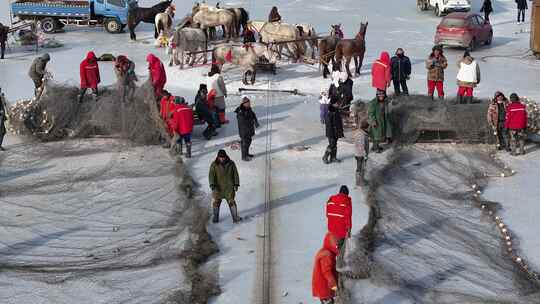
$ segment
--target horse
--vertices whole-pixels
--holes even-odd
[[[299,32],[302,39],[313,38],[305,41],[308,43],[312,51],[312,59],[315,59],[315,52],[317,51],[318,45],[317,35],[316,31],[312,25],[303,23],[305,24],[294,24],[297,28]]]
[[[236,31],[239,34],[246,30],[247,28],[247,24],[249,20],[249,13],[244,8],[240,7],[234,7],[230,8],[226,8],[226,9],[235,14],[237,20]],[[216,7],[214,8],[220,9],[220,2],[217,2]]]
[[[320,40],[318,45],[319,53],[319,64],[323,66],[323,78],[327,78],[330,73],[328,66],[331,61],[334,66],[335,62],[334,56],[336,49],[336,47],[340,39],[337,32],[339,29],[339,25],[332,25],[331,28],[330,36]]]
[[[243,83],[246,85],[255,83],[256,73],[255,67],[260,57],[270,58],[266,45],[259,43],[253,43],[248,46],[225,44],[219,45],[215,47],[212,53],[212,63],[222,66],[227,63],[240,66],[245,69],[243,79]]]
[[[162,33],[168,36],[170,35],[171,31],[174,21],[175,11],[175,7],[172,5],[165,10],[165,12],[157,14],[155,18],[155,33],[154,38],[157,39]]]
[[[295,26],[283,23],[271,23],[264,21],[248,21],[248,27],[258,33],[261,41],[266,45],[270,45],[276,43],[278,56],[279,60],[284,46],[288,51],[293,59],[298,60],[304,53],[305,43],[301,39],[300,33],[297,27]]]
[[[228,10],[215,8],[208,5],[204,4],[197,3],[192,9],[193,15],[193,22],[200,25],[200,28],[204,30],[209,29],[213,27],[219,26],[223,26],[224,33],[224,37],[227,39],[233,38],[237,35],[236,31],[237,25],[236,15]]]
[[[360,29],[358,33],[354,39],[343,39],[339,41],[336,47],[335,58],[336,62],[341,66],[343,57],[345,57],[346,61],[345,66],[349,77],[352,77],[349,67],[352,58],[354,58],[355,64],[355,75],[359,77],[366,49],[365,44],[365,38],[367,30],[368,22],[365,23],[361,23]]]
[[[176,65],[180,65],[180,69],[183,69],[185,56],[185,52],[191,52],[206,51],[208,44],[207,36],[203,30],[196,28],[183,27],[185,28],[177,28],[169,40],[168,52],[171,54],[170,59],[169,66]],[[189,65],[193,66],[196,58],[196,54],[190,54],[191,58]],[[206,53],[203,53],[203,63],[207,64],[207,58]]]
[[[171,4],[173,0],[165,0],[149,8],[144,8],[136,7],[129,10],[128,15],[128,26],[130,34],[130,40],[136,40],[135,29],[140,22],[150,23],[154,24],[156,15],[165,11]]]

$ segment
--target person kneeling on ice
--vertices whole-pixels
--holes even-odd
[[[242,218],[238,216],[237,206],[235,199],[236,193],[240,185],[239,177],[236,165],[229,157],[224,150],[219,150],[215,161],[211,164],[209,174],[209,184],[212,191],[213,203],[213,216],[212,223],[219,223],[219,213],[222,200],[225,199],[229,206],[231,215],[234,223],[241,222]]]
[[[386,140],[391,143],[392,133],[389,115],[389,105],[387,100],[387,96],[385,91],[379,90],[377,92],[376,98],[371,101],[368,105],[368,122],[370,126],[370,135],[373,142],[372,150],[379,154],[384,150],[380,147],[380,143]]]
[[[163,94],[163,89],[167,81],[165,69],[163,64],[159,58],[152,54],[148,54],[147,58],[149,73],[154,90],[156,98],[160,98]]]
[[[365,185],[365,179],[364,179],[366,163],[368,158],[369,150],[369,138],[368,133],[369,125],[367,121],[361,121],[360,128],[356,131],[354,135],[355,149],[355,158],[357,163],[356,172],[356,186],[360,187]]]
[[[506,115],[505,128],[509,130],[510,136],[511,155],[518,155],[518,144],[520,148],[520,154],[525,155],[525,140],[527,135],[526,132],[528,122],[528,118],[526,108],[524,104],[520,102],[520,97],[515,93],[510,94],[510,103],[507,108]]]
[[[346,238],[350,237],[352,226],[352,202],[349,194],[349,190],[347,186],[344,185],[340,187],[339,193],[330,197],[326,205],[326,213],[328,228],[328,232],[332,233],[337,239],[340,249]]]
[[[249,98],[243,95],[240,106],[235,110],[237,116],[239,136],[241,140],[241,156],[243,161],[249,161],[255,156],[249,153],[250,146],[252,142],[252,138],[255,134],[255,129],[259,127],[258,119],[256,115],[253,111],[251,107],[251,102]]]
[[[183,141],[186,145],[186,157],[191,159],[191,147],[192,149],[191,135],[193,128],[194,121],[193,120],[193,112],[192,108],[188,106],[184,98],[176,96],[174,100],[175,108],[172,114],[172,129],[174,133],[173,139],[171,144],[176,151],[181,155],[183,154]]]
[[[458,99],[459,104],[471,104],[473,101],[473,93],[474,89],[480,82],[480,69],[478,64],[476,60],[470,55],[469,51],[465,51],[463,58],[459,61],[458,66],[459,70],[457,76],[457,83],[459,88],[457,93]]]
[[[337,98],[332,97],[333,94],[329,91],[329,95],[331,95],[331,99],[329,107],[328,112],[325,117],[326,135],[328,139],[329,144],[324,154],[322,159],[325,164],[329,164],[333,162],[342,162],[337,157],[337,145],[339,138],[344,138],[344,132],[342,119],[340,111],[340,104]]]
[[[86,59],[83,60],[80,65],[80,82],[81,87],[79,97],[79,103],[82,103],[85,95],[88,89],[92,89],[92,96],[96,102],[97,101],[98,91],[98,85],[100,82],[100,76],[99,67],[98,63],[97,58],[94,52],[90,51],[87,55]]]
[[[317,252],[314,263],[312,277],[312,296],[321,300],[321,304],[333,304],[338,288],[337,282],[336,259],[338,255],[338,246],[336,237],[331,233],[327,233],[324,238],[323,247]]]

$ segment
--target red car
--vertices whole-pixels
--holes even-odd
[[[482,16],[474,13],[451,13],[443,18],[438,26],[434,40],[435,44],[446,46],[463,47],[472,50],[481,44],[490,45],[493,39],[493,30],[491,24],[485,20]]]

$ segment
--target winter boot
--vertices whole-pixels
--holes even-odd
[[[331,154],[331,150],[327,148],[322,158],[324,164],[329,164],[331,163],[330,158],[329,160]]]
[[[237,206],[236,203],[233,203],[229,205],[231,215],[234,223],[237,223],[243,220],[242,218],[238,216]]]
[[[524,140],[523,135],[520,135],[519,144],[520,149],[520,153],[521,155],[525,155],[525,138]]]
[[[428,96],[430,97],[429,98],[432,100],[434,100],[434,95],[432,94]]]
[[[192,152],[191,154],[192,148],[192,144],[193,143],[189,142],[187,143],[186,144],[186,156],[187,158],[191,158],[192,156]]]
[[[342,163],[341,162],[341,160],[337,158],[337,148],[333,150],[332,151],[330,155],[330,162]]]
[[[229,122],[230,121],[226,119],[226,113],[224,111],[220,111],[218,114],[219,120],[221,124],[228,124]]]
[[[220,207],[215,205],[215,203],[213,209],[213,213],[212,222],[214,223],[218,223],[219,221],[219,215]]]
[[[458,104],[464,104],[464,96],[458,95],[457,98]]]
[[[472,104],[473,102],[473,96],[466,96],[467,97],[464,97],[466,105],[467,104]]]

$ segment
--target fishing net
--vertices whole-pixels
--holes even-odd
[[[10,131],[19,135],[33,136],[43,141],[49,141],[70,138],[83,138],[93,136],[112,136],[128,139],[135,144],[156,144],[160,142],[160,138],[166,138],[165,128],[159,114],[151,83],[147,81],[141,87],[136,89],[133,99],[123,101],[122,97],[116,87],[108,87],[102,88],[96,100],[89,96],[85,97],[83,103],[78,102],[79,88],[66,84],[60,84],[47,80],[42,93],[38,98],[16,102],[9,110],[10,120]]]
[[[341,295],[342,303],[392,303],[398,301],[405,303],[540,303],[540,282],[538,272],[526,262],[526,253],[520,252],[518,239],[504,223],[498,212],[501,207],[499,203],[481,201],[481,190],[487,186],[487,178],[502,178],[513,175],[513,171],[495,160],[487,145],[449,145],[437,144],[429,146],[417,142],[490,143],[495,139],[486,122],[488,101],[461,106],[453,101],[439,102],[424,96],[405,96],[390,99],[390,114],[396,146],[388,154],[382,163],[370,160],[371,171],[367,199],[370,211],[368,224],[354,237],[346,242],[346,247],[337,265],[345,287]],[[527,101],[530,131],[534,131],[538,115],[537,104]],[[358,122],[367,118],[367,104],[357,102],[352,109]],[[383,292],[368,292],[377,288]]]

